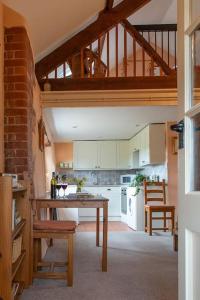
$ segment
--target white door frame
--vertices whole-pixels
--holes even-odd
[[[191,169],[193,166],[192,153],[193,155],[192,136],[192,118],[198,113],[200,113],[200,103],[193,107],[191,107],[192,90],[191,61],[191,39],[190,37],[193,32],[200,23],[200,16],[195,20],[191,20],[190,7],[193,0],[178,0],[178,43],[179,47],[178,52],[179,61],[178,76],[179,109],[179,119],[185,119],[185,148],[179,151],[179,225],[179,300],[200,300],[200,192],[191,192]]]

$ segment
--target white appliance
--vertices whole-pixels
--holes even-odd
[[[76,221],[77,225],[79,223],[78,208],[57,208],[57,214],[58,220],[71,220]],[[68,185],[68,186],[65,192],[65,195],[67,195],[71,193],[76,193],[77,189],[77,186],[75,185]]]
[[[130,174],[126,174],[128,175],[121,175],[120,177],[120,181],[121,185],[124,185],[129,186],[132,182],[136,176],[137,175]]]
[[[137,231],[144,231],[144,194],[142,188],[140,191],[136,196],[134,196],[136,189],[135,187],[128,187],[127,190],[127,223],[129,227]]]
[[[121,186],[121,222],[123,222],[127,224],[128,221],[127,216],[128,209],[127,200],[127,187],[123,186],[122,188]]]

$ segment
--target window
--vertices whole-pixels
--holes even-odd
[[[193,139],[192,146],[192,155],[193,163],[192,161],[193,169],[192,167],[193,172],[192,177],[192,183],[191,190],[194,191],[200,191],[200,113],[198,113],[193,117],[192,118],[192,141]]]
[[[196,105],[196,104],[200,103],[200,93],[198,90],[198,89],[200,86],[200,25],[193,33],[191,36],[191,54],[192,64],[191,62],[192,70],[191,74],[192,84],[192,106]]]
[[[191,21],[193,22],[200,14],[200,1],[198,0],[192,0],[191,3]]]

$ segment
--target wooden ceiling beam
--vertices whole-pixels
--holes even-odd
[[[125,20],[121,21],[121,25],[127,30],[132,37],[134,37],[137,42],[146,52],[154,61],[156,63],[160,66],[166,75],[170,75],[172,72],[171,68],[167,65],[167,64],[162,58],[154,49],[146,40],[136,29],[129,21],[124,19]]]
[[[109,10],[113,8],[114,0],[106,0],[106,10]]]
[[[140,76],[136,77],[122,77],[114,78],[116,77],[104,78],[87,78],[65,79],[67,78],[61,79],[49,79],[48,82],[50,83],[52,91],[74,91],[101,90],[127,90],[132,89],[136,90],[141,89],[162,89],[177,88],[177,78],[176,74],[172,76],[148,76],[144,77]],[[43,80],[42,79],[39,83],[42,91],[46,80]]]
[[[153,32],[157,31],[160,32],[177,31],[177,24],[147,24],[143,25],[133,25],[137,31],[148,32]]]
[[[106,34],[104,34],[100,39],[100,56],[102,53],[106,37]],[[114,2],[114,0],[106,0],[106,3],[105,10],[109,10],[113,8]]]
[[[37,63],[36,64],[35,69],[37,78],[40,79],[60,65],[69,58],[77,53],[79,53],[81,49],[86,47],[96,40],[100,36],[101,36],[116,25],[123,19],[128,17],[138,10],[146,4],[152,0],[124,0],[113,8],[105,11],[99,15],[98,19],[73,37]]]
[[[163,89],[157,90],[153,89],[146,89],[144,90],[135,90],[99,91],[71,91],[45,92],[41,92],[41,102],[43,108],[68,107],[110,107],[139,106],[177,106],[177,89]]]

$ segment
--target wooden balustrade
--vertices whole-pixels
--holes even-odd
[[[172,24],[168,25],[139,25],[133,26],[126,20],[98,37],[98,39],[86,47],[81,49],[81,51],[71,58],[69,58],[60,66],[44,77],[47,78],[52,79],[65,78],[95,78],[116,77],[157,76],[161,76],[170,75],[173,70],[177,70],[177,26]]]

